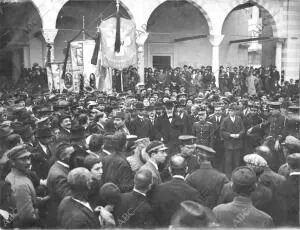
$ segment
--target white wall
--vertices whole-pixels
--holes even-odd
[[[29,40],[30,56],[30,64],[32,68],[33,63],[37,63],[41,66],[44,66],[45,56],[44,46],[42,41],[37,38],[33,38]]]
[[[236,40],[248,38],[248,23],[249,15],[247,10],[238,10],[230,13],[226,19],[223,26],[222,34],[224,34],[224,38],[220,46],[220,65],[226,66],[230,66],[247,65],[248,63],[248,48],[241,48],[239,43],[228,44],[232,40]]]

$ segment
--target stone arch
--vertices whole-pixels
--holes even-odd
[[[135,24],[134,16],[127,4],[125,3],[121,0],[120,2],[120,6],[122,6],[126,11],[130,17],[133,21]],[[65,5],[69,2],[71,1],[69,0],[62,0],[62,2],[61,0],[59,4],[61,5],[58,7],[57,8],[55,18],[57,21],[57,16],[58,18],[60,12]],[[55,24],[56,26],[56,22],[55,20]]]
[[[205,10],[203,6],[206,5],[205,0],[199,0],[201,1],[193,0],[178,0],[179,2],[181,1],[185,1],[196,7],[203,15],[206,20],[206,21],[208,25],[210,35],[211,34],[214,28],[213,29],[213,24],[210,16],[206,10]],[[157,8],[159,7],[166,2],[172,0],[164,0],[157,2],[157,4],[153,6],[153,9],[148,16],[146,20],[146,22],[147,24],[149,20]],[[202,3],[204,4],[201,4]]]
[[[224,18],[223,18],[221,30],[224,26],[226,19],[235,8],[241,5],[249,3],[253,4],[259,7],[260,8],[262,8],[269,13],[271,17],[270,18],[271,28],[272,26],[273,37],[278,37],[278,30],[277,28],[279,24],[276,20],[274,16],[278,13],[275,8],[271,6],[269,2],[265,0],[233,0],[224,7]]]

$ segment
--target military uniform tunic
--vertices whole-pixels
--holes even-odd
[[[213,127],[212,123],[211,123],[207,121],[200,121],[194,123],[192,129],[192,135],[196,136],[196,143],[202,145],[213,147],[214,130]]]

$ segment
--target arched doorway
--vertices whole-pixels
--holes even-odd
[[[7,3],[1,3],[0,22],[0,74],[1,78],[7,78],[7,82],[14,84],[17,83],[24,72],[24,68],[28,68],[32,67],[33,63],[36,63],[43,67],[44,51],[43,47],[45,42],[42,33],[42,21],[38,11],[33,3],[29,1],[24,2]]]
[[[226,17],[223,23],[222,32],[225,36],[220,49],[220,63],[225,66],[249,65],[255,67],[275,65],[276,55],[276,38],[277,33],[276,24],[273,17],[267,9],[253,1],[248,1],[234,7]]]
[[[97,23],[99,23],[101,18],[104,20],[109,17],[113,15],[116,11],[116,6],[115,1],[107,0],[100,0],[96,1],[92,0],[69,0],[61,9],[58,15],[56,22],[56,27],[58,30],[54,45],[55,47],[55,57],[56,61],[64,61],[64,50],[68,44],[66,42],[74,38],[80,31],[83,27],[83,23],[86,30],[85,39],[93,39],[96,33],[97,29]],[[127,18],[131,19],[132,18],[126,9],[121,2],[120,7],[121,16]],[[82,34],[75,40],[84,40],[83,34]]]
[[[195,68],[199,68],[203,65],[211,65],[211,46],[208,38],[210,31],[209,22],[205,13],[199,6],[192,1],[186,1],[166,1],[157,7],[152,13],[147,23],[147,31],[149,34],[148,38],[145,44],[145,66],[161,68],[174,67],[186,65],[190,65]]]

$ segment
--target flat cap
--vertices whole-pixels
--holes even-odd
[[[300,153],[294,153],[290,155],[288,155],[287,160],[287,162],[290,168],[294,170],[300,170]]]
[[[114,118],[118,118],[125,119],[125,113],[123,112],[116,112],[116,114],[112,117]]]
[[[232,173],[232,181],[235,185],[242,186],[250,186],[255,184],[257,179],[256,180],[256,175],[253,169],[247,166],[243,166],[235,169]]]
[[[256,173],[262,172],[268,165],[266,160],[261,156],[255,153],[251,154],[249,154],[245,155],[243,159],[247,166],[251,167],[255,172]]]
[[[277,101],[273,102],[268,102],[269,107],[275,109],[280,109],[282,103]]]
[[[286,136],[286,137],[283,143],[281,144],[284,145],[288,148],[300,148],[300,140],[293,136],[290,135]]]
[[[166,150],[168,149],[162,142],[158,141],[153,141],[147,146],[146,151],[148,154],[154,151],[159,150]]]
[[[196,139],[196,137],[191,135],[181,135],[177,138],[181,141],[187,141],[191,140]]]
[[[203,145],[196,145],[196,152],[203,155],[208,156],[214,156],[216,153],[216,151],[210,147]]]
[[[26,145],[20,145],[16,146],[8,151],[7,154],[8,159],[13,160],[22,158],[28,156],[32,155],[31,154],[26,147]]]

